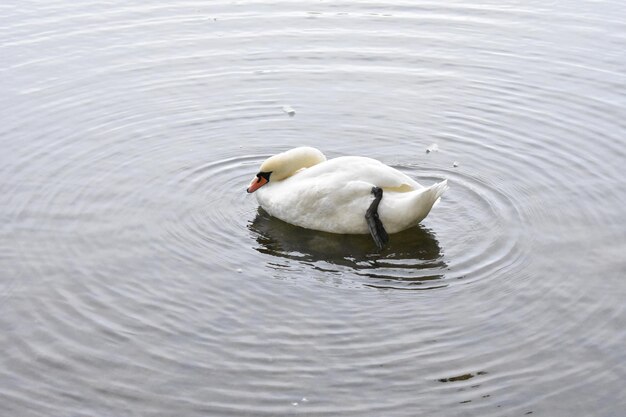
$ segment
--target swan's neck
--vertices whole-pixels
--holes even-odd
[[[274,156],[270,158],[262,165],[261,170],[267,172],[272,172],[271,177],[271,181],[280,181],[293,175],[302,169],[311,167],[320,163],[326,161],[326,157],[318,149],[307,147],[299,147]]]

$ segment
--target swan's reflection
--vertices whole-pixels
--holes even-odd
[[[374,278],[365,284],[381,288],[422,289],[438,288],[446,284],[434,282],[442,279],[446,266],[438,241],[432,232],[420,226],[391,235],[386,248],[379,252],[369,235],[340,235],[310,230],[291,225],[271,216],[260,207],[257,214],[248,227],[259,245],[255,249],[261,253],[304,262],[320,270],[328,270],[334,266],[347,268],[359,275]]]

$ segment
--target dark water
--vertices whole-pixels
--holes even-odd
[[[191,2],[5,2],[0,7],[0,146],[0,415],[5,416],[573,416],[620,416],[626,411],[626,180],[626,11],[622,1],[539,2],[303,1]],[[428,184],[448,177],[451,190],[420,227],[393,236],[389,248],[378,254],[368,238],[304,231],[269,217],[244,190],[266,156],[300,145],[314,145],[331,157],[354,154],[377,158]],[[291,118],[282,107],[296,110]],[[424,152],[437,143],[438,152]]]

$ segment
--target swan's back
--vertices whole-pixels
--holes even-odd
[[[423,188],[421,185],[411,178],[399,171],[386,165],[379,161],[371,158],[355,156],[345,156],[332,159],[310,167],[297,173],[292,177],[285,179],[285,183],[296,183],[313,181],[316,182],[332,182],[338,187],[351,181],[364,181],[384,189],[386,191],[395,191],[404,192],[416,190]]]

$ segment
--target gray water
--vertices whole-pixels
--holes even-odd
[[[296,1],[74,2],[69,0],[21,2],[9,1],[0,5],[0,390],[0,416],[621,416],[626,412],[626,180],[626,10],[621,0],[554,2],[537,1],[437,2],[394,0]],[[428,185],[447,177],[451,189],[420,226],[392,237],[390,245],[380,253],[367,236],[340,236],[300,229],[269,217],[244,190],[265,157],[299,145],[317,146],[329,156],[359,155],[377,158]],[[440,151],[425,153],[435,143]]]

